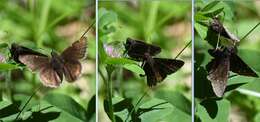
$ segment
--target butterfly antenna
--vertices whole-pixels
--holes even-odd
[[[179,55],[190,45],[192,41],[189,41],[182,50],[178,53],[174,59],[178,58]]]
[[[95,20],[86,30],[80,38],[83,38],[87,33],[93,26],[95,24]]]
[[[15,121],[17,121],[20,115],[25,108],[29,103],[34,95],[40,90],[42,85],[40,85],[35,91],[34,93],[33,91],[33,93],[30,97],[26,102],[19,113],[18,114],[15,119]]]
[[[257,28],[258,25],[259,27],[260,23],[260,22],[254,26],[242,39],[240,41],[244,40],[253,30]]]

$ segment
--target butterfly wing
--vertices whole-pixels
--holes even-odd
[[[60,86],[60,85],[62,81],[62,74],[59,73],[61,72],[57,72],[50,66],[52,65],[48,64],[46,65],[40,69],[40,76],[41,80],[44,85],[49,87],[56,88],[59,86]]]
[[[28,48],[23,46],[21,46],[17,44],[13,43],[11,46],[10,53],[11,53],[11,57],[14,61],[18,63],[23,63],[19,61],[19,56],[22,55],[35,55],[47,57],[47,56],[43,54]]]
[[[160,81],[157,81],[162,79],[162,77],[167,77],[165,76],[161,76],[158,71],[158,70],[154,68],[156,67],[152,67],[155,65],[151,65],[151,63],[146,62],[144,65],[143,69],[147,78],[147,85],[150,87],[155,86],[157,83],[158,82]]]
[[[20,61],[28,67],[33,71],[39,70],[41,68],[48,64],[49,64],[49,58],[47,57],[35,55],[20,55],[19,57],[19,61]]]
[[[74,81],[78,78],[81,73],[82,67],[79,61],[66,61],[64,64],[64,69],[63,69],[66,79],[68,82],[72,82]]]
[[[211,84],[213,88],[213,90],[216,95],[216,96],[221,97],[223,96],[227,83],[229,67],[230,67],[230,59],[228,55],[220,55],[215,53],[221,53],[219,52],[211,52],[214,50],[209,50],[209,52],[210,54],[215,56],[206,66],[207,72],[208,70],[208,74],[207,79],[211,81]]]
[[[56,71],[53,69],[50,63],[50,61],[48,57],[35,55],[20,55],[19,58],[20,61],[27,66],[33,71],[40,71],[40,78],[42,82],[45,86],[52,87],[58,87],[60,84],[62,80],[62,72]]]
[[[146,43],[142,41],[136,40],[129,38],[128,37],[125,45],[125,47],[126,51],[129,57],[130,57],[136,60],[137,61],[141,61],[146,58],[145,55],[146,54],[150,54],[148,55],[152,56],[156,55],[161,52],[161,48],[157,46],[149,44]]]
[[[184,65],[184,62],[180,60],[170,59],[156,58],[152,58],[152,61],[151,59],[147,60],[147,63],[145,63],[144,68],[143,68],[146,74],[147,78],[147,82],[148,86],[154,86],[159,82],[163,81],[166,77],[166,76],[176,72],[178,70]]]
[[[74,81],[78,78],[81,73],[82,66],[78,60],[84,58],[84,57],[86,53],[87,44],[86,41],[86,37],[85,39],[84,37],[79,40],[73,43],[72,46],[68,47],[61,55],[61,56],[64,60],[64,74],[67,81],[70,82]]]
[[[74,61],[75,60],[81,59],[85,57],[86,53],[87,46],[86,39],[84,36],[83,38],[82,38],[79,40],[75,42],[69,47],[64,50],[61,55],[63,59],[67,61],[72,60]]]
[[[233,53],[232,54],[230,60],[230,69],[231,71],[240,75],[255,77],[260,77],[244,62],[237,54]]]

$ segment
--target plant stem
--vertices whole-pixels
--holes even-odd
[[[10,100],[12,100],[12,90],[11,77],[11,71],[7,71],[6,75],[5,84],[6,88],[5,86],[7,98]]]
[[[108,81],[107,85],[108,83],[107,88],[108,92],[108,96],[109,110],[109,114],[111,118],[111,121],[114,122],[115,122],[115,118],[113,112],[112,95],[113,97],[112,93],[113,94],[112,80],[111,77],[112,73],[108,73],[108,78],[107,83]]]
[[[248,33],[244,36],[243,37],[240,41],[244,40],[253,30],[257,28],[258,25],[259,27],[260,23],[260,22],[254,26]]]

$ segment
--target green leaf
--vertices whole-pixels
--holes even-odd
[[[9,47],[8,46],[8,44],[6,43],[0,43],[0,49],[3,48]]]
[[[86,115],[86,112],[82,106],[80,105],[70,97],[66,95],[54,93],[50,93],[52,94],[47,94],[44,98],[44,100],[51,104],[52,105],[58,108],[64,112],[72,116],[77,119],[82,121],[86,121],[87,119],[85,113]]]
[[[166,100],[167,101],[177,108],[185,113],[185,114],[190,115],[191,115],[191,102],[185,97],[181,94],[181,93],[168,90],[159,90],[161,91],[157,91],[155,94],[155,97]]]
[[[135,61],[125,58],[115,58],[107,57],[105,62],[106,64],[117,65],[132,64],[136,63],[135,62]]]
[[[99,32],[104,33],[102,34],[107,33],[114,32],[115,30],[115,28],[111,25],[117,21],[117,14],[111,11],[109,11],[104,8],[100,8],[99,11],[99,18],[98,16],[99,22],[99,27],[98,25]]]
[[[9,101],[1,101],[0,104],[0,110],[11,105],[12,103]]]
[[[144,71],[139,65],[135,64],[127,64],[123,65],[124,68],[137,74],[145,74]]]
[[[3,71],[16,69],[19,67],[17,65],[5,63],[0,63],[0,71]]]
[[[138,109],[140,112],[142,109],[143,113],[140,116],[142,122],[153,122],[164,121],[168,121],[170,120],[165,120],[165,117],[172,113],[174,108],[171,104],[163,100],[154,98],[150,100],[141,105]]]
[[[87,113],[86,114],[87,116],[87,120],[90,121],[90,120],[95,119],[95,115],[96,105],[96,95],[94,95],[90,100],[88,104]]]
[[[221,1],[213,1],[211,2],[204,7],[203,7],[201,11],[207,11],[211,9],[219,3]]]
[[[200,118],[202,122],[228,122],[229,120],[229,115],[231,104],[228,100],[224,99],[217,101],[212,100],[206,101],[201,102],[203,103],[197,104],[196,105],[196,115]]]

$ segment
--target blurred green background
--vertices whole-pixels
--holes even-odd
[[[49,55],[52,50],[59,52],[61,52],[67,47],[71,45],[74,41],[78,40],[83,33],[95,20],[95,0],[79,0],[75,1],[71,0],[0,0],[0,61],[0,120],[9,121],[13,121],[26,102],[29,98],[41,84],[37,74],[31,72],[25,67],[16,65],[14,62],[8,60],[10,56],[8,47],[10,47],[11,43],[16,43]],[[81,77],[74,83],[68,83],[64,80],[60,87],[55,89],[43,88],[39,91],[36,94],[24,110],[20,116],[20,121],[58,121],[62,122],[69,121],[95,121],[95,57],[96,53],[95,38],[95,25],[86,36],[88,40],[87,58],[82,61],[82,66],[83,68]],[[45,106],[54,106],[47,109],[42,109],[47,107]]]
[[[159,83],[156,87],[150,88],[146,85],[146,77],[140,77],[139,74],[144,74],[144,71],[139,67],[140,63],[130,60],[122,54],[124,51],[124,44],[127,37],[144,41],[162,47],[162,52],[155,57],[168,58],[174,58],[191,39],[191,1],[187,1],[183,2],[174,0],[170,1],[152,1],[154,2],[143,0],[137,1],[122,1],[118,2],[112,1],[100,1],[98,7],[98,19],[99,23],[98,28],[99,38],[98,36],[99,46],[99,119],[101,122],[105,122],[109,121],[108,114],[112,121],[111,106],[109,105],[110,95],[113,97],[112,102],[114,108],[113,113],[116,121],[128,121],[157,122],[159,121],[172,122],[173,120],[182,122],[191,121],[191,44],[178,58],[186,63],[180,70],[175,73],[168,76],[163,82]],[[161,103],[163,102],[167,103],[156,107],[162,107],[162,110],[150,110],[153,105]],[[138,105],[135,105],[142,95],[147,92],[145,96]],[[130,113],[134,105],[136,110]],[[139,112],[147,109],[148,110],[140,114]],[[131,117],[127,117],[131,114]]]
[[[227,122],[260,122],[260,108],[259,110],[260,102],[260,85],[259,78],[248,77],[242,76],[236,76],[232,78],[229,78],[227,87],[232,88],[230,87],[234,86],[231,91],[225,93],[224,98],[216,101],[215,100],[207,101],[204,98],[206,94],[210,94],[211,87],[203,87],[210,83],[206,78],[207,73],[205,70],[205,65],[213,58],[207,53],[208,49],[215,49],[206,41],[215,40],[211,38],[206,39],[207,35],[208,27],[204,24],[210,22],[210,18],[219,15],[221,21],[228,29],[228,30],[241,39],[256,25],[260,22],[260,3],[258,0],[236,1],[225,1],[203,0],[197,0],[195,6],[195,17],[194,15],[195,23],[195,70],[194,68],[195,76],[195,91],[196,117],[196,121],[209,122],[220,122],[218,121]],[[259,26],[243,40],[241,40],[238,46],[238,56],[250,66],[259,76],[260,69],[259,65],[260,55],[260,28]]]

